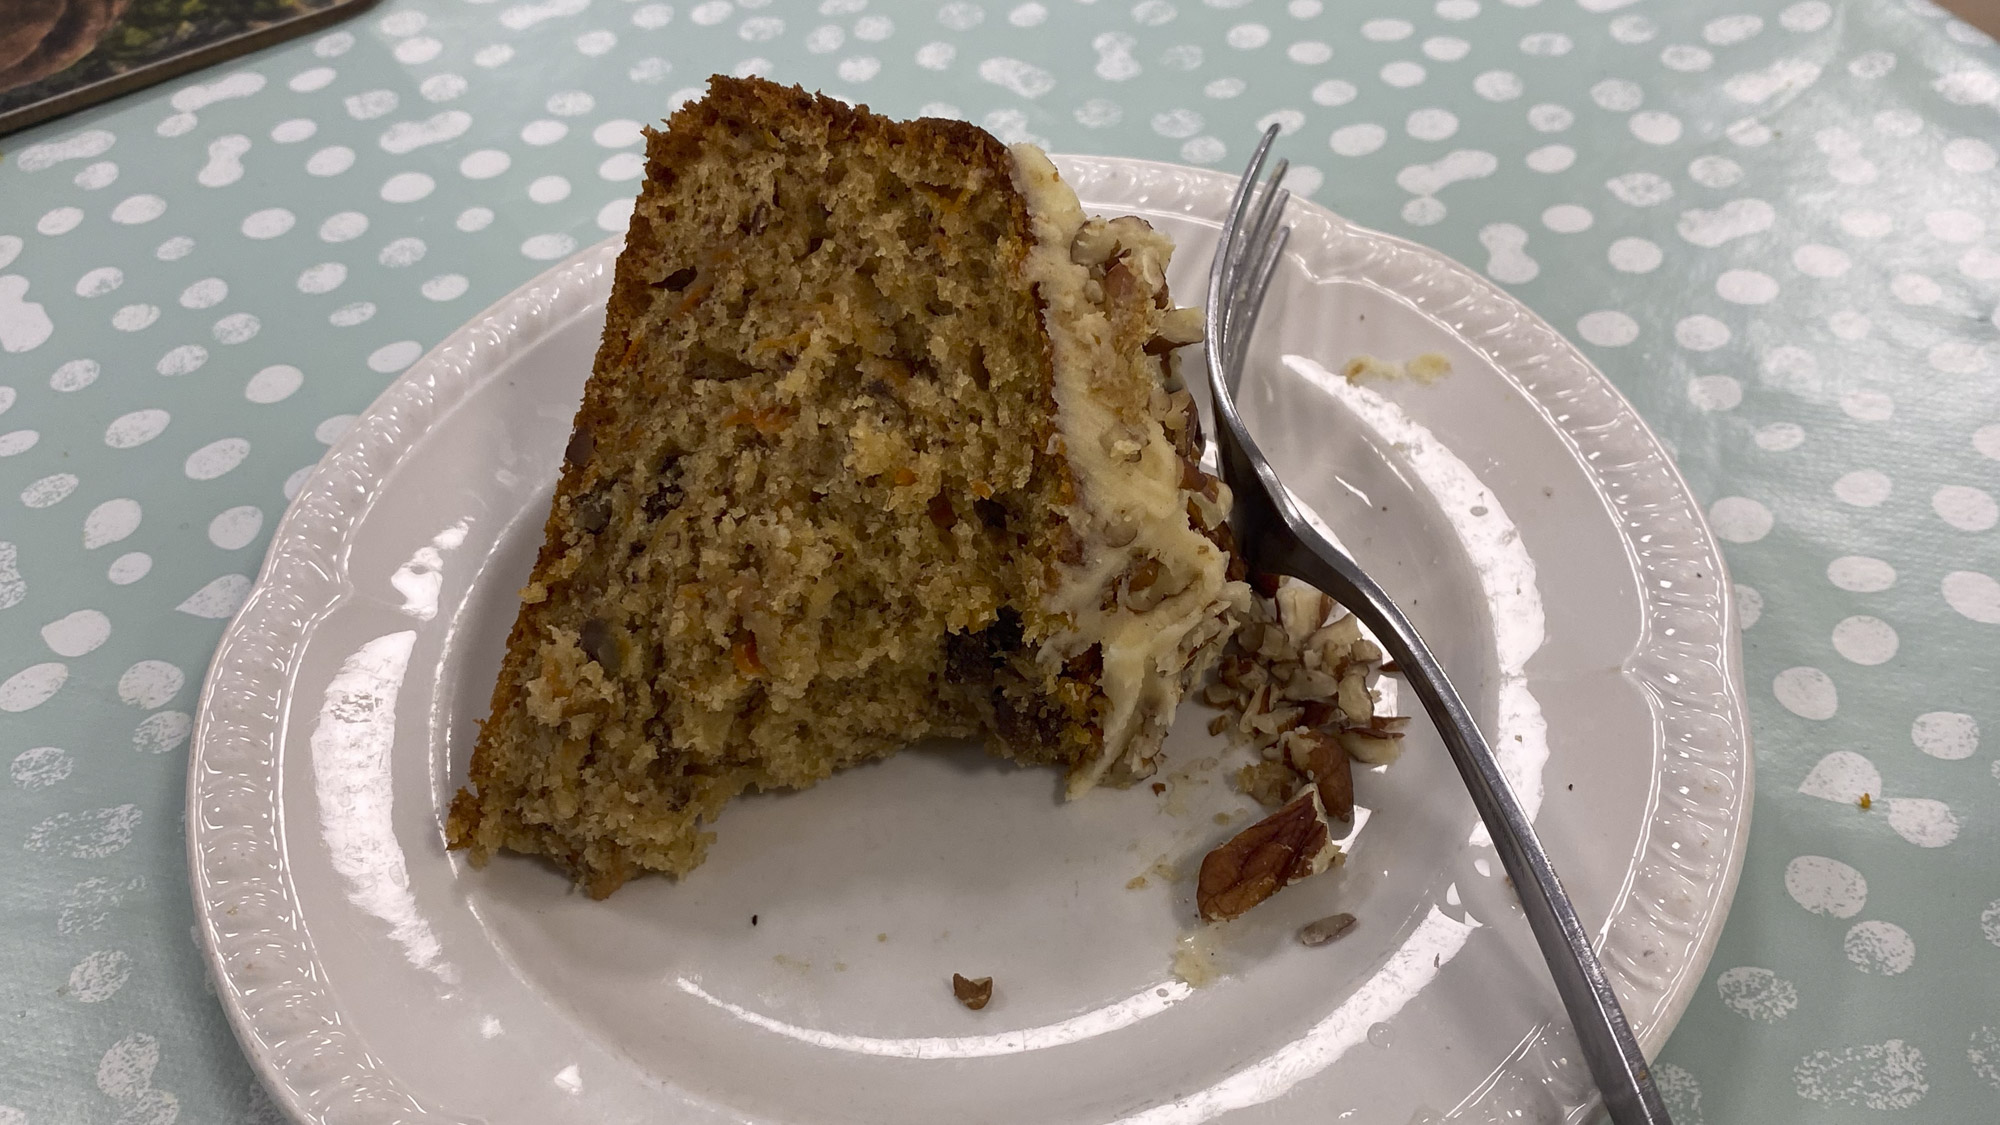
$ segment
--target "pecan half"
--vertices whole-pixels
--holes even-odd
[[[1198,879],[1196,899],[1201,918],[1209,922],[1236,918],[1282,888],[1325,869],[1341,856],[1316,787],[1308,787],[1278,810],[1209,853],[1203,860]]]

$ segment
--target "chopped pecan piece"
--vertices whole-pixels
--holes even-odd
[[[1325,869],[1340,856],[1316,787],[1306,789],[1275,812],[1206,855],[1199,871],[1196,900],[1201,917],[1208,922],[1237,918],[1282,888]]]
[[[1285,747],[1288,759],[1294,768],[1312,780],[1317,787],[1323,806],[1333,819],[1346,823],[1353,819],[1354,791],[1350,757],[1340,738],[1321,730],[1301,729],[1285,734]]]
[[[1327,944],[1343,936],[1354,927],[1356,920],[1354,914],[1342,912],[1320,919],[1301,928],[1298,935],[1299,941],[1310,948]]]
[[[993,980],[990,976],[977,978],[969,978],[954,972],[952,979],[952,987],[954,995],[966,1008],[976,1011],[984,1008],[990,1001],[993,991]]]

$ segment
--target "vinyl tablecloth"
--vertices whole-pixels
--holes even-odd
[[[0,1124],[279,1121],[228,1032],[195,947],[182,847],[182,783],[194,701],[219,631],[244,596],[280,513],[322,451],[396,374],[481,307],[580,246],[624,228],[642,164],[639,128],[694,94],[709,72],[762,73],[898,114],[963,115],[1009,140],[1234,169],[1261,126],[1280,124],[1298,190],[1358,221],[1431,244],[1485,272],[1578,341],[1668,442],[1724,543],[1739,600],[1759,778],[1742,889],[1707,976],[1656,1070],[1678,1123],[2000,1121],[2000,420],[2000,50],[1929,3],[1582,0],[1141,0],[891,3],[886,0],[393,0],[338,28],[0,142],[0,877]]]

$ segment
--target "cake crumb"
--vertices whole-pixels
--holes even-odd
[[[993,977],[968,978],[961,974],[954,973],[951,982],[954,995],[967,1009],[975,1011],[982,1010],[990,1001],[993,991]]]
[[[888,936],[886,932],[878,933],[876,941],[884,943],[888,940]]]
[[[1365,354],[1352,357],[1341,371],[1348,382],[1357,384],[1367,379],[1380,379],[1384,380],[1406,378],[1425,384],[1433,383],[1451,373],[1451,365],[1447,358],[1437,352],[1426,352],[1400,363]]]
[[[1138,890],[1143,889],[1149,885],[1148,881],[1145,875],[1141,874],[1130,879],[1125,885],[1127,890]]]
[[[1872,799],[1871,794],[1864,792],[1860,797],[1857,802],[1858,807],[1863,811],[1869,811],[1872,807]]]
[[[1219,960],[1212,929],[1205,928],[1194,933],[1185,935],[1178,940],[1172,963],[1172,970],[1175,976],[1194,988],[1203,988],[1213,983],[1223,975],[1218,964]]]

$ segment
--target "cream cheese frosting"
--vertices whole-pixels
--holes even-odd
[[[1052,350],[1058,442],[1076,483],[1075,501],[1065,516],[1082,545],[1080,562],[1066,564],[1044,595],[1044,608],[1068,624],[1042,642],[1037,658],[1051,668],[1096,645],[1102,656],[1100,687],[1108,706],[1102,718],[1102,752],[1073,768],[1066,790],[1072,798],[1100,783],[1130,784],[1153,774],[1161,741],[1183,694],[1208,668],[1232,633],[1250,595],[1246,584],[1228,579],[1229,557],[1191,521],[1218,528],[1231,507],[1226,486],[1193,470],[1166,431],[1176,411],[1187,409],[1171,350],[1163,358],[1117,345],[1106,287],[1135,284],[1160,298],[1150,315],[1159,338],[1169,345],[1199,339],[1199,311],[1173,308],[1163,300],[1172,242],[1139,219],[1088,219],[1074,193],[1039,148],[1013,145],[1015,187],[1025,198],[1035,241],[1024,268],[1040,297]],[[1132,396],[1133,387],[1152,388],[1143,400]],[[1148,369],[1135,379],[1131,366]]]

